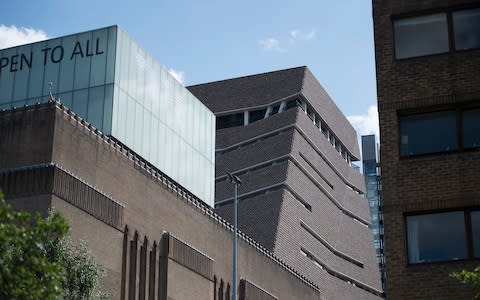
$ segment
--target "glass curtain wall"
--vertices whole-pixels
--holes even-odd
[[[210,205],[214,206],[214,166],[215,116],[162,66],[123,31],[116,26],[109,27],[12,48],[0,50],[0,110],[49,101],[50,92],[67,107],[107,135],[113,136],[191,192]]]
[[[110,133],[110,125],[113,94],[116,30],[116,26],[101,29],[6,49],[0,51],[0,109],[43,103],[48,101],[50,92],[64,104],[97,128],[108,134]]]
[[[215,116],[161,65],[122,30],[118,29],[112,129],[112,135],[157,167],[201,199],[213,206],[214,192],[214,154],[215,132]]]

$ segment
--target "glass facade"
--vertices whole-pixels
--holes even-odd
[[[42,103],[48,101],[50,91],[66,105],[92,124],[106,133],[110,133],[108,121],[104,123],[105,119],[111,118],[116,42],[116,33],[117,27],[109,27],[93,31],[58,38],[17,47],[0,50],[0,109]]]
[[[18,47],[0,50],[0,110],[48,101],[50,92],[69,108],[107,135],[111,135],[158,168],[167,175],[211,206],[214,202],[214,166],[215,116],[162,66],[123,31],[115,25],[110,27],[63,37]]]
[[[362,146],[362,152],[363,174],[365,179],[366,189],[366,196],[369,202],[371,221],[371,227],[375,243],[380,245],[380,240],[379,207],[379,200],[378,181],[377,166],[376,143],[374,135],[361,136]],[[381,263],[381,256],[382,252],[380,247],[376,247],[378,263]]]
[[[381,183],[380,179],[381,175],[377,152],[377,147],[375,135],[365,135],[361,137],[362,149],[362,158],[363,172],[366,188],[366,196],[368,200],[371,219],[371,228],[378,262],[381,276],[381,280],[383,289],[386,290],[386,275],[384,249],[383,226],[383,211],[381,193]]]

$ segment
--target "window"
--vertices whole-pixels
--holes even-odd
[[[441,53],[449,51],[448,29],[446,13],[437,14],[394,20],[395,50],[396,58],[399,59],[425,55]]]
[[[469,148],[480,147],[480,109],[474,109],[472,110],[466,110],[462,112],[462,127],[463,145],[465,148]]]
[[[400,156],[405,157],[430,153],[446,152],[480,147],[480,108],[473,109],[463,109],[430,113],[425,113],[403,116],[399,116],[400,128]],[[461,140],[457,137],[461,136]]]
[[[408,257],[410,264],[440,261],[464,259],[468,257],[464,213],[463,211],[428,214],[411,216],[406,217],[407,227]]]
[[[400,121],[401,156],[407,156],[427,153],[444,152],[457,149],[456,118],[455,110],[454,111],[440,112],[414,115],[410,116],[402,117]]]
[[[310,119],[314,122],[315,122],[315,112],[312,108],[307,106],[307,114]]]
[[[474,251],[473,252],[474,257],[479,258],[480,256],[480,211],[472,211],[471,214],[472,237],[472,242]]]
[[[476,48],[480,48],[480,8],[475,9],[463,10],[453,12],[452,16],[455,40],[455,49],[460,50]]]
[[[279,112],[280,104],[277,104],[273,106],[271,111],[270,115],[274,115],[278,113]]]
[[[401,59],[436,54],[469,49],[480,48],[480,8],[472,8],[474,9],[451,10],[441,13],[412,17],[400,18],[393,21],[394,36],[395,44],[395,55],[397,59]]]
[[[286,110],[296,107],[296,106],[300,106],[301,108],[301,103],[298,99],[294,99],[292,100],[291,100],[287,102],[284,110]]]
[[[328,129],[325,123],[323,122],[321,122],[321,131],[328,140]]]
[[[238,113],[224,116],[217,117],[216,122],[216,130],[220,129],[238,126],[243,126],[244,124],[244,116],[243,111],[242,113]]]
[[[249,123],[252,123],[262,119],[265,117],[266,109],[259,109],[261,110],[257,110],[251,111],[249,113]]]

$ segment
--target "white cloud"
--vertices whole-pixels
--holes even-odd
[[[302,40],[307,41],[315,39],[316,35],[316,31],[317,30],[313,29],[307,32],[304,32],[300,30],[296,29],[289,31],[290,37],[294,40]]]
[[[359,137],[363,135],[375,134],[378,141],[379,137],[379,128],[378,113],[377,106],[373,105],[368,108],[367,113],[362,115],[347,116],[347,118],[356,130]]]
[[[185,84],[185,75],[184,71],[174,70],[176,69],[170,68],[168,70],[171,75],[178,81],[183,85]]]
[[[264,51],[281,52],[286,52],[286,49],[285,49],[280,46],[280,42],[278,39],[274,38],[266,38],[268,39],[260,40],[259,43],[260,45]]]
[[[10,26],[6,26],[0,23],[0,49],[7,48],[20,45],[39,41],[44,40],[48,38],[47,34],[44,31],[32,28],[18,27],[14,25]]]

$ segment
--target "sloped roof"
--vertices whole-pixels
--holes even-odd
[[[243,110],[258,106],[267,105],[275,101],[296,95],[302,95],[307,101],[327,124],[355,158],[359,159],[360,155],[358,143],[355,130],[340,110],[310,71],[306,66],[292,68],[213,82],[189,86],[187,88],[201,101],[211,110],[216,114],[234,110]]]

